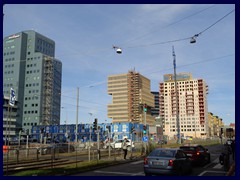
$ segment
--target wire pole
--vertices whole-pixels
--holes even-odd
[[[173,61],[174,71],[175,90],[176,98],[176,114],[177,130],[177,136],[178,140],[177,143],[180,144],[181,144],[180,129],[179,115],[179,111],[178,108],[179,110],[178,103],[179,103],[178,96],[177,84],[176,65],[176,54],[175,56],[174,45],[172,48]]]
[[[76,126],[75,130],[76,128],[75,137],[75,142],[77,143],[78,142],[78,138],[77,134],[78,130],[78,114],[79,100],[79,87],[77,87],[77,105],[76,109],[77,107],[76,112]]]

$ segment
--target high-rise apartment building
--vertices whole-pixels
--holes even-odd
[[[154,96],[154,106],[151,110],[151,112],[152,116],[157,117],[159,116],[159,92],[151,92]]]
[[[176,79],[177,77],[177,89],[179,102],[176,102],[176,94],[175,89],[174,74],[168,74],[164,75],[164,82],[160,83],[160,89],[159,93],[160,99],[159,98],[160,108],[160,118],[164,119],[164,134],[172,138],[177,136],[177,129],[176,114],[177,110],[176,107],[176,103],[178,103],[178,107],[180,127],[180,132],[182,136],[189,136],[201,138],[208,137],[208,108],[207,101],[208,87],[203,79],[193,79],[191,73],[178,73]]]
[[[45,124],[60,124],[60,114],[61,94],[62,62],[54,58],[55,50],[55,42],[52,40],[32,30],[17,33],[4,38],[3,44],[3,90],[4,96],[9,97],[10,88],[14,88],[16,99],[18,102],[18,114],[16,122],[16,131],[19,131],[20,128],[29,129],[34,125]]]
[[[108,77],[108,94],[112,96],[112,103],[108,105],[108,117],[111,118],[113,123],[118,122],[129,122],[146,124],[151,125],[156,121],[152,115],[151,117],[151,107],[154,107],[154,97],[150,90],[150,80],[138,73],[134,71],[130,71],[126,74],[114,75]],[[146,116],[143,110],[143,105],[145,104],[147,105],[147,109]]]

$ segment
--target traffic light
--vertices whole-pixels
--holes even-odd
[[[29,135],[29,129],[26,130],[26,135]]]
[[[93,128],[95,130],[97,130],[98,119],[96,118],[94,119]]]
[[[143,127],[143,134],[146,134],[147,132],[147,128],[145,124]]]
[[[147,112],[147,106],[148,105],[144,104],[144,112]]]

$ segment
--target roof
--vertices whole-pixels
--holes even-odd
[[[200,145],[198,144],[192,144],[188,143],[190,144],[185,144],[179,147],[188,147],[186,146],[191,147],[195,147]]]

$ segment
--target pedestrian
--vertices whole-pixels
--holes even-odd
[[[235,157],[235,140],[233,140],[231,144],[232,158],[234,161]]]
[[[122,147],[124,154],[124,159],[126,159],[127,153],[127,138],[124,138],[123,142],[122,143]]]

